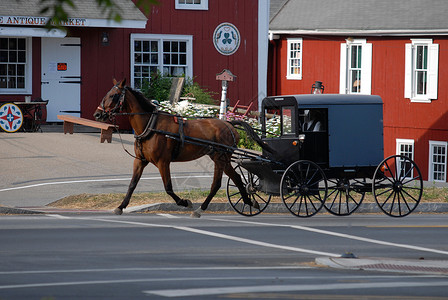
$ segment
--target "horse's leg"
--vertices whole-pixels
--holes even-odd
[[[191,217],[199,218],[201,217],[201,213],[205,211],[208,207],[209,204],[218,191],[220,189],[222,180],[222,176],[224,169],[222,165],[222,162],[219,162],[215,160],[215,163],[214,176],[210,192],[206,199],[205,200],[200,207],[191,214]]]
[[[240,192],[242,196],[243,200],[244,203],[255,208],[255,209],[259,209],[260,208],[259,204],[255,199],[251,200],[247,192],[243,182],[240,175],[238,174],[232,166],[230,162],[225,166],[224,173],[232,180],[237,187]]]
[[[163,182],[166,193],[173,198],[173,199],[177,205],[186,207],[190,208],[192,207],[192,203],[190,200],[182,199],[175,194],[173,190],[172,182],[171,178],[170,171],[169,163],[161,163],[157,165]]]
[[[133,175],[130,183],[128,189],[127,193],[120,206],[115,209],[114,212],[115,214],[120,215],[122,214],[124,207],[125,209],[128,205],[131,197],[140,179],[144,169],[147,165],[149,163],[143,161],[139,159],[135,159],[133,165]]]

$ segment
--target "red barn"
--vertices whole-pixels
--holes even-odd
[[[414,159],[420,168],[425,179],[434,182],[447,182],[448,121],[448,87],[443,84],[448,78],[448,72],[444,67],[448,62],[448,20],[445,14],[448,8],[448,2],[441,0],[397,0],[392,2],[387,0],[366,1],[352,0],[271,0],[269,34],[268,95],[281,95],[310,93],[312,84],[322,80],[326,93],[381,95],[384,103],[384,155],[405,154]]]
[[[238,99],[244,104],[266,97],[266,73],[267,67],[269,2],[261,0],[199,0],[195,1],[175,0],[161,0],[146,15],[129,0],[115,0],[123,19],[120,23],[109,21],[95,0],[75,0],[76,9],[66,7],[70,19],[64,25],[67,31],[57,30],[48,31],[42,26],[48,21],[48,15],[41,15],[40,0],[0,2],[0,101],[24,101],[26,96],[47,100],[48,122],[59,121],[56,117],[61,111],[90,119],[101,99],[112,86],[112,78],[127,78],[127,84],[138,89],[142,80],[149,79],[151,72],[158,70],[166,75],[175,76],[185,75],[192,78],[202,86],[216,93],[216,100],[220,100],[221,82],[216,81],[216,74],[227,68],[237,76],[237,80],[229,84],[227,95],[233,105]],[[213,35],[220,31],[224,32],[220,37]]]

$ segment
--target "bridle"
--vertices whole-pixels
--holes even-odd
[[[107,119],[112,120],[114,119],[116,115],[122,112],[125,99],[125,95],[127,90],[127,87],[121,88],[117,86],[119,85],[116,85],[112,87],[112,89],[106,94],[108,94],[114,89],[116,89],[120,92],[113,95],[112,103],[116,103],[114,107],[111,110],[110,108],[106,109],[105,106],[105,101],[106,97],[103,98],[100,104],[97,108],[97,109],[101,111],[102,117],[107,117]]]

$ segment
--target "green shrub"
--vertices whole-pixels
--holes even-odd
[[[196,99],[194,103],[203,104],[215,105],[219,103],[213,97],[213,95],[217,95],[219,93],[214,92],[202,87],[196,82],[194,82],[192,78],[187,78],[183,89],[182,96],[185,97],[193,97]]]
[[[169,99],[170,90],[171,86],[171,78],[162,76],[162,74],[159,70],[158,72],[151,75],[151,80],[145,79],[142,84],[141,91],[145,96],[146,98],[150,99],[154,99],[160,101],[165,101]]]

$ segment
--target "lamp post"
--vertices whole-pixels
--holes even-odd
[[[224,69],[221,73],[216,74],[216,80],[221,80],[222,82],[222,92],[221,97],[220,108],[219,119],[224,120],[225,118],[227,107],[227,83],[228,81],[232,82],[236,80],[236,76],[231,73],[230,70]]]
[[[311,94],[323,94],[324,92],[324,86],[321,81],[315,81],[315,82],[312,86],[311,90]]]

